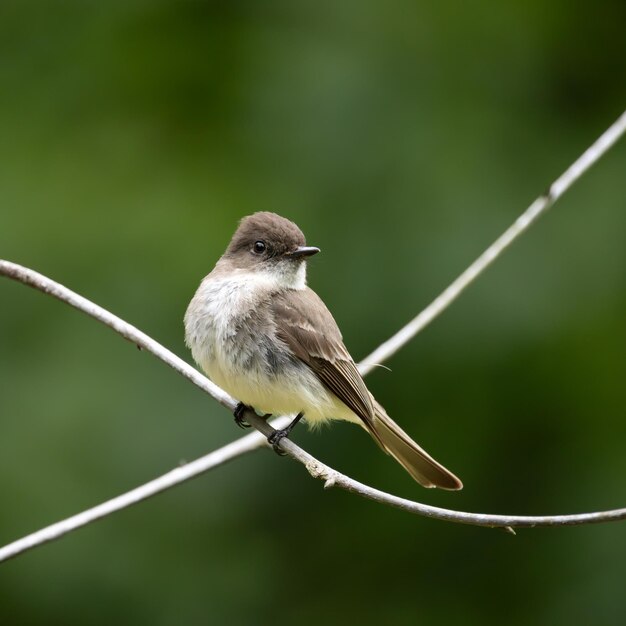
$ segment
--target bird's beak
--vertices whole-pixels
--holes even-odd
[[[311,256],[317,254],[321,250],[316,247],[303,246],[299,246],[293,251],[288,255],[292,258],[302,258]]]

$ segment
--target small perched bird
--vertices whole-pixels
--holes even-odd
[[[242,220],[225,252],[209,275],[204,278],[189,305],[185,315],[186,342],[194,358],[210,379],[240,401],[235,414],[236,423],[243,426],[243,411],[247,407],[264,414],[298,414],[288,427],[275,432],[270,441],[275,447],[280,438],[287,436],[303,416],[311,426],[334,419],[343,419],[363,426],[382,449],[393,457],[423,486],[454,490],[462,489],[461,481],[418,446],[389,416],[368,390],[352,358],[344,345],[339,328],[323,301],[306,283],[306,259],[319,252],[319,248],[307,246],[302,231],[292,222],[271,212],[258,212]]]

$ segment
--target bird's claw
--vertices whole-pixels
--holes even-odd
[[[250,428],[250,424],[245,421],[244,416],[245,411],[249,408],[241,402],[239,402],[233,413],[235,422],[241,429]]]
[[[286,452],[279,446],[281,440],[289,436],[290,429],[289,428],[275,430],[272,434],[270,434],[267,439],[268,443],[272,446],[273,450],[280,456],[285,456]]]

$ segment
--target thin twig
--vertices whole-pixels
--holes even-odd
[[[0,562],[14,557],[25,551],[56,539],[79,528],[118,511],[131,506],[198,476],[248,452],[254,451],[267,444],[267,439],[259,432],[255,431],[194,461],[181,466],[141,486],[92,508],[35,532],[0,549]],[[281,428],[289,424],[290,418],[282,416],[273,422],[274,426]]]
[[[370,355],[360,367],[363,374],[393,354],[453,302],[464,289],[507,247],[562,195],[583,173],[609,149],[626,130],[626,112],[553,184],[547,194],[538,198],[520,218],[473,264],[424,311],[397,334]],[[304,465],[312,476],[324,479],[326,487],[337,486],[367,498],[417,514],[437,519],[480,526],[500,527],[512,532],[513,527],[523,527],[588,524],[626,519],[626,509],[621,509],[575,515],[541,516],[517,516],[468,513],[433,507],[387,494],[351,479],[317,460],[287,438],[279,443],[287,453]],[[0,549],[0,561],[6,560],[34,547],[60,537],[69,532],[196,476],[240,455],[263,446],[266,440],[256,432],[226,446],[116,498],[23,538]],[[228,409],[233,410],[236,403],[227,393],[146,334],[95,304],[37,272],[10,262],[0,260],[0,273],[51,295],[86,313],[110,327],[125,338],[153,354],[198,386]],[[271,434],[273,427],[253,413],[245,417],[263,435]],[[272,424],[280,428],[289,418],[281,418]]]
[[[624,112],[611,127],[606,130],[591,147],[586,150],[560,177],[556,179],[545,193],[537,198],[497,240],[490,246],[427,307],[406,325],[364,359],[359,368],[363,374],[371,371],[376,365],[385,361],[395,353],[438,316],[481,274],[522,234],[543,214],[595,163],[611,148],[626,131],[626,112]]]
[[[392,495],[359,482],[322,463],[289,439],[282,439],[280,447],[293,458],[303,464],[312,477],[324,480],[326,488],[336,486],[371,500],[398,508],[411,513],[440,520],[484,527],[510,529],[518,527],[556,526],[566,526],[617,521],[626,519],[626,508],[598,512],[568,515],[538,516],[500,515],[463,512],[436,507]],[[246,420],[266,436],[270,436],[275,429],[258,416],[246,414]]]

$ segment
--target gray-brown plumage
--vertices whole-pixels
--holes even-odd
[[[461,481],[421,449],[389,416],[368,390],[342,339],[338,326],[323,302],[305,283],[306,258],[319,250],[305,246],[304,235],[295,224],[275,214],[264,212],[245,217],[213,271],[205,278],[189,306],[185,319],[186,339],[196,360],[214,381],[242,402],[264,413],[304,413],[305,419],[313,424],[332,419],[345,419],[362,425],[384,451],[390,454],[423,486],[455,490],[463,488]]]
[[[281,293],[272,303],[279,336],[297,356],[312,369],[324,385],[355,413],[362,421],[366,429],[383,450],[390,454],[423,486],[457,490],[462,488],[462,482],[418,446],[389,416],[368,390],[355,364],[343,343],[340,331],[332,315],[317,294],[308,287],[302,291]]]

